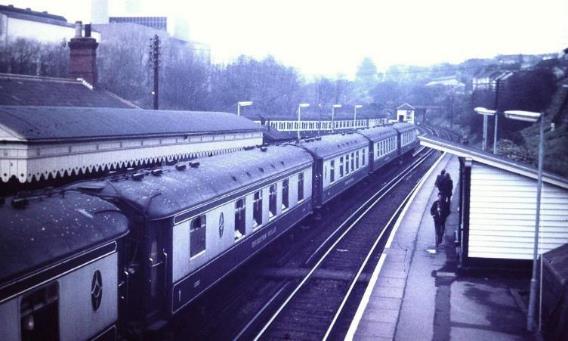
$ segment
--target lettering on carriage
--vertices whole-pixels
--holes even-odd
[[[261,235],[251,243],[251,247],[254,248],[255,248],[263,242],[269,237],[276,233],[276,228],[274,227],[269,230]]]
[[[252,248],[256,248],[259,244],[266,240],[268,236],[267,233],[264,233],[261,235],[251,243]]]

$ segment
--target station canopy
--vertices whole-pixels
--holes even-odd
[[[223,152],[233,151],[263,143],[259,125],[249,120],[230,113],[88,107],[10,106],[0,106],[0,173],[3,183],[15,176],[20,183],[103,170],[142,165],[147,163],[217,154]]]

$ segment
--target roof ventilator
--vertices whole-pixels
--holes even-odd
[[[161,168],[156,168],[158,169],[153,169],[151,172],[151,174],[155,176],[159,176],[162,175],[163,171]]]
[[[29,202],[28,201],[26,198],[14,198],[11,203],[13,208],[18,209],[22,209],[26,208]]]
[[[83,183],[78,186],[78,189],[83,191],[90,192],[100,192],[105,188],[105,184],[103,183]]]
[[[177,160],[175,159],[167,159],[166,161],[166,165],[171,165],[169,166],[177,164]]]
[[[137,172],[133,174],[132,175],[132,179],[136,181],[141,181],[144,177],[144,173],[142,172]]]
[[[189,164],[191,168],[198,168],[200,166],[200,162],[196,161],[191,161]]]
[[[187,166],[184,162],[183,165],[181,162],[180,164],[176,164],[175,166],[176,170],[181,171],[185,170]]]
[[[267,151],[267,147],[266,146],[262,146],[261,148],[260,146],[260,150],[263,152],[266,152]]]

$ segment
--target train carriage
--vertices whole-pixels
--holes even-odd
[[[143,312],[135,317],[147,324],[165,319],[174,314],[269,243],[312,212],[311,201],[312,158],[307,152],[292,146],[274,146],[216,156],[201,160],[149,172],[137,172],[128,179],[117,179],[99,195],[111,197],[124,209],[135,223],[132,229],[133,239],[128,251],[136,260],[129,267],[134,268],[128,302],[133,314]]]
[[[369,168],[368,158],[369,144],[366,138],[358,134],[344,134],[340,135],[329,135],[307,141],[297,145],[311,153],[314,159],[313,200],[313,206],[318,208],[344,191],[349,188],[362,179],[368,174]]]
[[[0,215],[2,219],[0,255],[0,340],[84,340],[96,338],[113,339],[116,335],[116,325],[118,317],[118,286],[119,242],[128,231],[128,219],[113,205],[101,199],[73,191],[64,191],[30,197],[9,198],[0,204]]]
[[[373,172],[394,159],[398,156],[397,135],[397,131],[391,127],[377,127],[375,128],[367,129],[358,131],[357,133],[365,137],[369,140],[369,171]]]
[[[417,130],[415,124],[405,123],[397,123],[392,126],[398,133],[398,146],[399,156],[403,156],[415,149],[419,144],[417,137]]]

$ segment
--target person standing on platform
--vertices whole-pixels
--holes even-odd
[[[448,213],[447,215],[446,205],[442,193],[438,193],[438,199],[432,205],[430,211],[434,221],[436,237],[436,248],[442,243],[445,231],[445,223]]]
[[[451,211],[450,207],[451,199],[453,191],[453,182],[449,173],[446,172],[442,183],[442,189],[441,191],[443,195],[445,201],[447,214],[449,214]]]
[[[435,185],[439,192],[440,193],[444,193],[444,182],[446,178],[446,171],[443,169],[437,177],[436,180]]]

